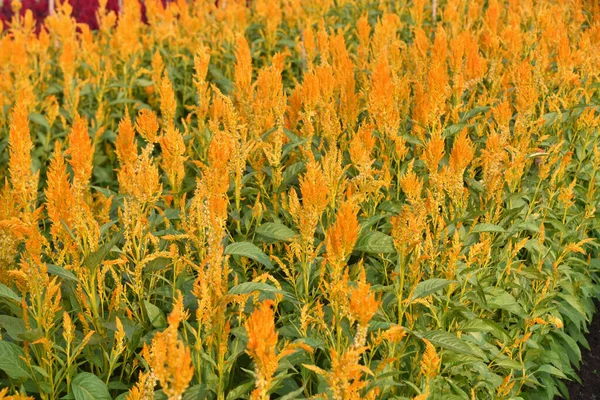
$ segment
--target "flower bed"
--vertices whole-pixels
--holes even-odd
[[[0,35],[0,272],[0,398],[147,399],[331,398],[336,399],[551,399],[568,391],[565,381],[575,379],[586,331],[599,293],[598,220],[600,8],[595,2],[418,0],[402,6],[395,2],[295,0],[145,2],[145,17],[140,2],[125,0],[119,17],[110,4],[98,7],[96,31],[74,19],[75,6],[59,5],[38,30],[32,17],[18,17]]]

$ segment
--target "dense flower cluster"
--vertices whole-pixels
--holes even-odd
[[[567,391],[561,379],[572,379],[600,285],[598,187],[600,160],[600,5],[585,0],[414,0],[409,2],[332,0],[145,1],[125,0],[118,14],[112,2],[99,1],[95,30],[76,21],[77,6],[58,2],[56,12],[37,27],[32,13],[19,11],[0,31],[0,399],[262,399],[274,398],[385,399],[551,399]]]

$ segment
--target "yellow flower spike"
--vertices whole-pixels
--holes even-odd
[[[12,191],[17,207],[33,211],[34,208],[38,181],[38,174],[32,172],[32,165],[31,152],[33,148],[33,144],[30,136],[29,123],[27,116],[28,112],[26,106],[22,103],[17,103],[12,112],[12,119],[9,134],[9,159],[8,168],[12,187]]]
[[[115,145],[115,151],[119,160],[122,165],[130,165],[134,163],[138,156],[137,146],[135,142],[135,133],[131,119],[126,108],[125,117],[119,122]]]
[[[64,225],[69,227],[73,227],[74,221],[74,216],[72,212],[75,206],[76,202],[69,179],[65,161],[63,157],[60,142],[56,140],[55,145],[54,155],[50,162],[47,178],[48,183],[46,191],[46,207],[51,223],[50,232],[58,249],[58,242],[62,242],[66,248],[72,240],[70,235],[66,230]]]
[[[424,339],[423,340],[426,346],[426,350],[423,354],[421,361],[421,375],[425,377],[427,381],[429,381],[437,376],[439,372],[441,364],[441,361],[435,348],[428,340]]]
[[[7,395],[8,391],[8,388],[5,388],[0,391],[0,400],[34,400],[34,397],[28,396],[24,395],[26,394]]]
[[[162,117],[163,125],[168,128],[172,126],[175,120],[177,105],[175,94],[172,84],[168,76],[167,72],[165,72],[160,82],[159,93],[160,91],[160,106]]]
[[[468,131],[465,127],[455,140],[453,146],[449,163],[451,169],[457,173],[462,173],[472,161],[474,156],[475,151],[473,145],[473,144],[468,136]]]
[[[387,136],[394,136],[398,130],[400,119],[400,115],[394,97],[394,84],[391,70],[388,62],[385,57],[381,57],[378,64],[373,69],[369,94],[369,115],[373,118],[378,130]]]
[[[356,347],[360,347],[364,346],[366,342],[367,330],[369,322],[378,309],[380,304],[375,295],[370,289],[371,285],[366,282],[366,274],[364,268],[361,268],[361,270],[357,287],[350,289],[349,293],[350,303],[350,311],[353,316],[358,322],[358,328],[354,346]]]
[[[156,142],[158,138],[159,126],[158,119],[155,113],[147,108],[140,110],[136,119],[135,127],[138,133],[150,144],[152,144]],[[163,113],[166,111],[162,111]]]
[[[422,156],[423,161],[430,173],[430,174],[434,174],[438,172],[439,164],[443,157],[445,153],[445,143],[444,139],[440,136],[434,136],[427,142]]]
[[[73,169],[74,173],[73,184],[76,191],[80,193],[84,191],[88,184],[92,174],[94,149],[91,138],[88,133],[88,128],[86,119],[80,116],[76,116],[71,133],[68,138],[69,140],[69,148],[68,153],[70,157],[69,163]]]
[[[185,161],[187,160],[185,143],[181,132],[172,125],[169,125],[166,130],[165,134],[159,139],[162,155],[161,166],[166,173],[169,182],[174,193],[178,193],[181,187],[185,174]]]
[[[352,201],[346,200],[341,206],[337,214],[335,223],[326,231],[325,236],[326,246],[330,263],[335,265],[339,265],[343,264],[351,253],[358,238],[359,226],[357,218],[358,209]]]
[[[194,374],[194,369],[192,362],[190,349],[178,338],[178,327],[181,321],[185,319],[187,314],[183,308],[183,298],[181,293],[179,292],[175,301],[174,309],[168,318],[169,325],[165,331],[157,333],[153,339],[150,348],[144,346],[142,354],[151,369],[151,374],[148,378],[151,382],[153,377],[159,382],[165,394],[169,400],[179,400],[187,388]],[[139,393],[140,389],[135,392]]]
[[[278,365],[278,359],[276,353],[276,346],[278,341],[274,321],[273,301],[267,300],[262,302],[258,308],[256,308],[246,322],[245,326],[248,337],[247,352],[252,358],[256,365],[256,388],[252,393],[251,397],[254,399],[269,399],[268,393],[272,381],[272,377],[276,370]]]
[[[162,57],[159,50],[155,50],[151,63],[152,73],[152,80],[156,87],[160,87],[165,67]]]
[[[246,107],[249,103],[251,98],[252,88],[252,59],[248,43],[243,36],[239,36],[236,40],[236,48],[235,55],[236,59],[234,76],[235,90],[235,99]]]
[[[198,96],[198,104],[197,113],[200,121],[204,121],[208,113],[210,99],[210,95],[208,87],[209,83],[206,79],[211,56],[210,47],[200,47],[194,57],[194,83]]]
[[[151,147],[146,147],[138,157],[135,164],[130,166],[126,166],[119,171],[118,179],[122,193],[130,195],[144,204],[152,203],[158,199],[162,191],[162,186],[160,182],[160,175],[158,169],[153,160],[150,154]]]

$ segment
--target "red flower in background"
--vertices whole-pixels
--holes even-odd
[[[67,0],[73,8],[72,16],[80,23],[84,23],[88,25],[93,29],[97,29],[98,26],[96,18],[96,14],[99,4],[99,0]],[[26,10],[31,10],[36,21],[40,24],[49,13],[49,0],[21,0],[22,7],[20,12],[23,16]],[[9,22],[13,16],[11,0],[0,0],[0,21],[4,21]],[[107,9],[117,12],[119,8],[119,0],[108,0],[107,5]],[[145,7],[142,1],[142,17],[145,22]],[[162,0],[164,6],[167,0]]]

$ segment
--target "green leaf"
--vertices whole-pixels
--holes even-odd
[[[236,400],[241,398],[245,398],[248,393],[253,389],[255,385],[254,380],[251,380],[240,385],[230,391],[227,395],[226,400]]]
[[[144,304],[146,309],[147,315],[150,321],[155,328],[160,329],[167,327],[167,322],[164,314],[160,308],[149,302],[145,299]]]
[[[225,250],[225,254],[232,255],[236,255],[246,257],[256,261],[264,265],[269,269],[273,269],[274,267],[269,258],[264,252],[255,245],[251,243],[247,242],[236,242],[228,245]]]
[[[71,387],[75,400],[110,400],[112,399],[108,390],[104,382],[103,382],[96,376],[90,373],[83,372],[76,375],[71,383]]]
[[[302,394],[305,390],[305,386],[302,386],[296,390],[286,394],[279,398],[279,400],[293,400],[301,398],[303,398]]]
[[[280,190],[288,186],[293,180],[299,176],[299,174],[303,172],[306,166],[304,161],[300,161],[290,165],[285,168],[282,176],[282,180],[280,186]]]
[[[30,121],[35,122],[35,123],[44,127],[48,130],[51,128],[46,118],[42,115],[38,113],[30,113],[28,117]]]
[[[5,285],[4,284],[0,284],[0,297],[16,301],[17,302],[21,302],[21,297],[20,297],[11,289]]]
[[[487,112],[490,108],[489,106],[481,106],[472,109],[464,113],[461,118],[461,122],[463,121],[467,121],[476,116],[479,114]]]
[[[150,86],[154,85],[153,81],[146,79],[142,78],[138,78],[135,82],[137,86],[145,87]]]
[[[6,330],[9,336],[16,341],[20,341],[19,335],[27,331],[24,323],[21,318],[12,317],[7,315],[0,315],[0,327]]]
[[[196,400],[203,399],[207,397],[207,391],[206,384],[199,384],[192,386],[186,390],[183,396],[183,400]]]
[[[396,252],[394,245],[392,237],[381,232],[377,231],[368,231],[360,236],[356,243],[354,250],[374,254],[388,254]]]
[[[506,231],[505,229],[498,225],[487,223],[480,223],[475,226],[471,231],[471,233],[480,233],[484,232],[501,233],[505,233]]]
[[[480,356],[467,344],[461,340],[453,334],[445,331],[436,331],[429,331],[422,336],[433,344],[443,348],[457,353],[464,354],[468,354],[476,356]]]
[[[270,239],[281,241],[288,241],[295,236],[296,236],[296,232],[295,232],[286,226],[280,223],[269,222],[262,225],[256,229],[256,232],[261,235]]]
[[[233,295],[248,294],[256,291],[270,293],[283,294],[285,293],[273,286],[263,282],[245,282],[232,287],[228,292],[228,294]]]
[[[91,271],[98,267],[101,263],[111,251],[111,250],[120,239],[122,234],[115,234],[110,241],[102,245],[93,253],[87,256],[84,263]]]
[[[496,365],[505,368],[515,370],[522,370],[524,366],[520,363],[516,361],[507,358],[505,359],[501,359],[494,362]]]
[[[34,342],[44,336],[44,332],[39,328],[34,328],[32,329],[26,330],[25,332],[21,333],[18,335],[19,339],[29,342]]]
[[[488,298],[488,305],[493,309],[503,309],[523,318],[527,316],[525,312],[521,306],[512,295],[505,291],[498,288],[493,295]]]
[[[537,371],[538,372],[545,372],[559,377],[563,379],[568,379],[568,377],[561,371],[555,367],[551,365],[547,364],[543,364]]]
[[[455,124],[448,127],[443,131],[443,137],[452,137],[458,135],[464,128],[469,126],[469,125],[462,123],[458,124]]]
[[[571,307],[581,314],[582,317],[587,320],[587,315],[582,304],[580,300],[574,296],[570,294],[564,293],[559,293],[558,296],[565,300]]]
[[[457,282],[449,280],[438,278],[433,278],[428,280],[420,282],[416,287],[410,299],[410,303],[411,302],[416,299],[420,298],[425,297],[440,290],[444,288],[450,284]]]
[[[460,324],[460,329],[465,332],[485,332],[490,333],[498,339],[504,342],[510,342],[511,340],[510,336],[506,333],[502,326],[492,321],[488,320],[479,319],[475,319]]]
[[[62,267],[61,267],[57,265],[49,264],[47,265],[48,269],[48,272],[53,275],[57,276],[64,279],[65,280],[73,281],[77,281],[78,280],[76,276],[71,272]]]
[[[29,378],[31,377],[27,364],[23,361],[24,353],[20,347],[4,340],[0,340],[0,369],[4,371],[11,379],[19,380]]]

